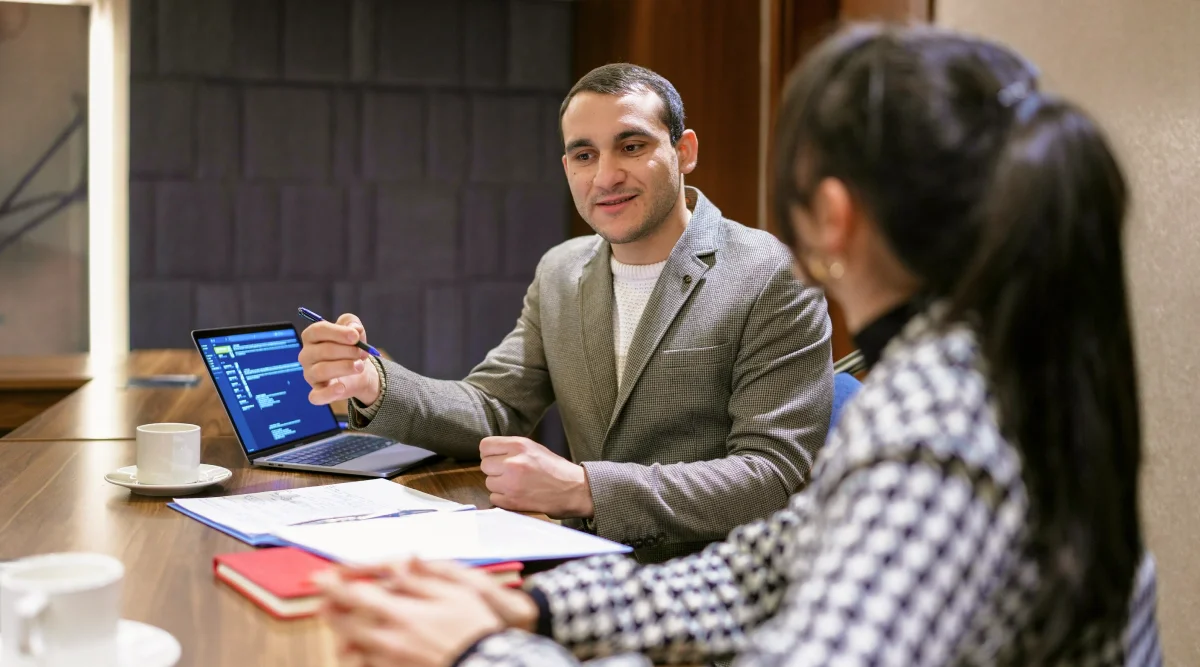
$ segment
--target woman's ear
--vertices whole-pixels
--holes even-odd
[[[844,182],[835,178],[826,178],[818,183],[813,195],[813,243],[828,258],[845,256],[854,231],[856,208],[854,200]]]

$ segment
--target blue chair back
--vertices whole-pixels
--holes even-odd
[[[859,380],[849,373],[843,372],[834,373],[834,393],[830,424],[830,432],[835,427],[845,405],[850,401],[860,388],[862,384]]]

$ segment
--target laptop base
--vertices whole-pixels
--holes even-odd
[[[334,474],[381,478],[391,478],[417,466],[441,457],[431,451],[407,445],[397,443],[388,447],[334,466],[314,465],[284,462],[276,462],[261,458],[251,461],[254,466]]]

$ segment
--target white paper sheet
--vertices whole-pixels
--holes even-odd
[[[469,510],[474,507],[442,499],[401,485],[385,479],[374,479],[362,481],[210,498],[179,498],[174,501],[183,508],[200,516],[248,535],[274,534],[283,527],[297,522],[365,513],[397,511],[411,509],[433,509],[451,511]]]
[[[354,522],[288,527],[274,533],[287,542],[344,563],[363,565],[386,563],[410,556],[430,560],[459,560],[477,562],[571,558],[601,554],[630,552],[630,547],[554,523],[499,509],[470,512],[425,514]]]

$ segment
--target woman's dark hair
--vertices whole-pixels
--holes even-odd
[[[828,177],[839,179],[880,230],[895,255],[920,282],[922,293],[950,304],[947,322],[968,322],[977,333],[1003,433],[1021,454],[1023,477],[1030,500],[1033,547],[1043,585],[1034,616],[1046,639],[1034,659],[1047,663],[1068,657],[1084,630],[1117,627],[1126,619],[1130,592],[1142,549],[1137,505],[1140,446],[1138,395],[1122,250],[1127,185],[1098,125],[1072,103],[1037,92],[1037,71],[1016,53],[997,44],[931,27],[862,25],[849,27],[823,42],[790,78],[778,116],[775,203],[785,241],[796,248],[789,217],[793,206],[808,208],[815,184]]]

